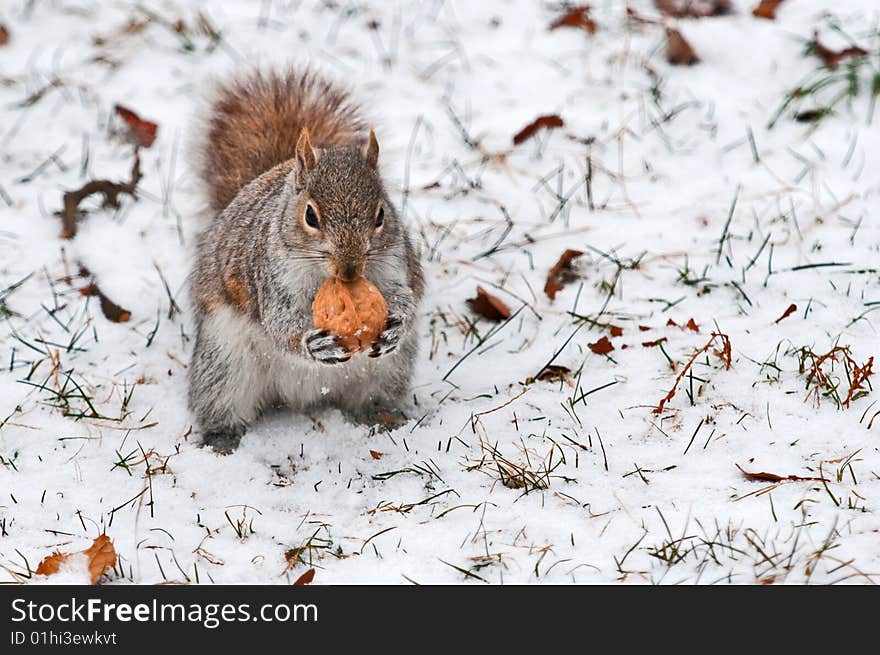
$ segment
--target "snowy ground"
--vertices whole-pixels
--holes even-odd
[[[0,7],[11,40],[0,48],[0,491],[0,582],[22,581],[51,550],[79,551],[106,530],[120,556],[106,582],[290,582],[314,566],[316,583],[801,583],[880,582],[880,407],[867,379],[852,395],[841,349],[810,378],[812,357],[843,347],[860,369],[878,349],[874,310],[880,307],[880,111],[871,118],[870,83],[880,67],[880,17],[874,0],[783,2],[774,22],[751,16],[757,0],[737,0],[732,16],[673,20],[703,61],[692,67],[667,64],[663,27],[626,19],[624,2],[594,1],[595,32],[547,28],[561,9],[541,2],[172,1],[144,3],[71,0],[11,1]],[[386,177],[422,245],[430,284],[421,317],[422,349],[409,425],[388,434],[350,425],[336,411],[309,416],[273,412],[251,430],[236,453],[224,458],[202,448],[184,399],[193,323],[185,282],[203,200],[185,156],[194,112],[210,78],[251,63],[310,62],[349,84],[376,120]],[[62,194],[95,178],[127,180],[133,155],[111,110],[119,102],[160,125],[157,142],[144,151],[138,202],[123,196],[120,210],[101,210],[93,197],[75,239],[60,239]],[[827,46],[841,50],[850,38],[874,54],[854,70],[862,85],[820,122],[796,122],[794,113],[819,108],[845,86],[848,62],[831,71],[804,48],[816,28]],[[566,247],[582,250],[575,279],[552,302],[542,291],[548,271]],[[499,325],[477,317],[466,303],[479,284],[506,302],[516,317]],[[105,319],[97,298],[81,295],[78,263],[91,270],[105,295],[132,312],[125,324]],[[786,95],[803,80],[832,76],[832,84],[784,111],[772,129],[767,128]],[[566,124],[512,147],[511,137],[540,114],[560,114]],[[565,380],[527,382],[551,362],[571,369]],[[685,368],[715,332],[729,336],[732,366],[725,367],[722,338]],[[814,479],[776,482],[746,479],[743,470]],[[650,0],[629,3],[643,17],[661,17]],[[685,376],[661,413],[652,412],[682,372]],[[615,348],[605,356],[589,349],[604,336]],[[200,11],[214,28],[213,38],[198,27]]]

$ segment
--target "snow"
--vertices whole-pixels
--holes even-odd
[[[132,19],[145,19],[133,5],[82,0],[12,1],[0,13],[12,37],[0,53],[0,289],[25,281],[0,297],[9,314],[0,331],[0,581],[22,581],[47,553],[80,551],[105,530],[120,556],[106,583],[290,583],[313,565],[316,583],[863,583],[880,581],[880,463],[874,391],[840,408],[832,397],[809,395],[798,352],[847,346],[859,366],[878,353],[873,311],[879,301],[880,116],[869,122],[868,90],[818,124],[795,122],[790,111],[767,127],[786,94],[821,65],[803,50],[814,29],[834,49],[849,43],[834,26],[876,53],[880,44],[873,0],[783,2],[776,21],[757,20],[744,0],[731,16],[673,21],[703,60],[692,68],[667,65],[661,27],[626,22],[624,2],[593,2],[597,33],[546,29],[559,10],[526,0],[487,2],[146,2],[165,22],[186,21],[186,38],[154,20],[141,30],[124,30]],[[407,425],[390,433],[350,424],[335,410],[309,416],[275,410],[251,428],[236,453],[223,457],[203,448],[185,401],[193,317],[185,289],[194,235],[210,222],[185,153],[209,80],[253,64],[309,63],[350,85],[375,120],[388,184],[422,246],[429,285],[421,313],[422,348]],[[116,133],[115,102],[159,123],[159,140],[143,152],[139,200],[123,198],[120,210],[92,210],[71,241],[59,237],[62,193],[95,178],[128,179],[132,149]],[[659,415],[651,413],[695,350],[716,331],[730,336],[731,369],[709,349]],[[547,272],[565,248],[582,249],[577,280],[550,301],[542,291]],[[477,320],[465,302],[480,284],[519,313],[506,325]],[[78,261],[89,269],[106,295],[133,313],[127,324],[107,321],[96,299],[79,294]],[[511,137],[538,115],[560,113],[566,124],[512,148]],[[744,478],[743,470],[827,479],[771,484]],[[526,384],[551,360],[581,375]],[[216,43],[195,28],[201,11],[222,35]],[[616,348],[606,358],[587,348],[605,335]],[[74,390],[66,417],[51,390]],[[833,371],[844,398],[849,385],[840,361]],[[644,16],[658,17],[651,1],[629,3]],[[588,153],[592,164],[591,210],[584,185]],[[700,333],[670,325],[694,318]],[[159,270],[181,310],[173,313]],[[58,80],[28,107],[21,102]],[[102,418],[94,419],[74,380]],[[661,349],[640,344],[666,337]],[[776,322],[791,303],[798,310]],[[624,330],[611,338],[606,323]]]
[[[89,559],[84,553],[74,553],[63,561],[62,561],[57,572],[50,575],[35,575],[28,581],[32,584],[43,585],[86,585],[90,584],[91,576],[89,569]]]

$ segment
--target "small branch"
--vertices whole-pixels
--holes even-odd
[[[723,360],[725,364],[725,370],[729,370],[732,364],[731,345],[728,335],[720,333],[713,332],[708,342],[694,353],[686,364],[679,373],[671,389],[652,411],[655,415],[662,413],[666,403],[672,399],[675,395],[679,384],[691,368],[693,364],[700,355],[708,351],[715,341],[720,338],[722,342],[722,350],[715,350],[715,354]]]
[[[79,189],[66,192],[63,197],[64,207],[62,214],[62,238],[71,239],[76,235],[78,219],[81,215],[79,205],[82,201],[94,194],[103,194],[103,207],[119,208],[119,194],[126,194],[137,200],[136,188],[141,178],[139,149],[135,148],[130,180],[126,182],[114,182],[107,180],[91,180]]]

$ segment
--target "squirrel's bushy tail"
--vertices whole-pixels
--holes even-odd
[[[313,145],[330,147],[347,145],[362,137],[367,128],[356,105],[351,102],[347,92],[312,71],[289,69],[282,71],[252,71],[218,87],[207,115],[196,154],[199,173],[206,186],[211,209],[218,212],[227,206],[242,187],[258,176],[276,165],[294,157],[296,144],[302,127],[308,127]]]

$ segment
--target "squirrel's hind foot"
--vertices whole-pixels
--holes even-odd
[[[227,455],[232,453],[239,445],[243,431],[229,429],[231,430],[216,430],[203,433],[202,445],[210,448],[216,453],[222,455]]]
[[[409,418],[401,411],[396,409],[380,408],[373,408],[371,409],[348,414],[348,417],[353,423],[367,427],[374,428],[380,432],[389,432],[401,428],[408,422]]]

